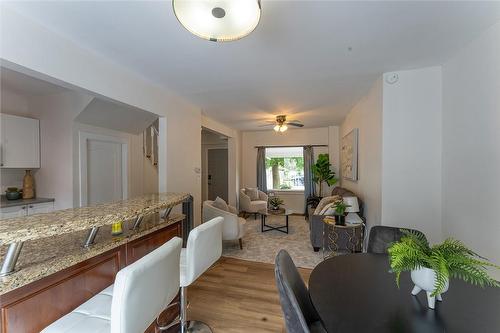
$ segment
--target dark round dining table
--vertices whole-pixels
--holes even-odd
[[[416,296],[410,295],[413,285],[408,273],[402,273],[400,287],[396,286],[394,274],[390,272],[388,255],[362,253],[338,256],[326,260],[315,267],[310,276],[309,283],[310,296],[324,326],[328,333],[362,333],[366,332],[389,333],[431,333],[438,332],[461,333],[489,333],[500,332],[500,288],[487,287],[483,289],[456,279],[451,279],[449,290],[443,294],[443,302],[437,302],[434,310],[428,308],[426,295],[423,291]]]

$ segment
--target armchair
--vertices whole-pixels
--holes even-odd
[[[222,240],[239,240],[240,249],[242,249],[242,237],[244,236],[245,232],[244,226],[246,222],[244,218],[238,217],[238,212],[236,208],[228,205],[228,211],[217,208],[212,205],[213,201],[208,200],[203,203],[203,223],[219,216],[224,218],[222,229]]]
[[[248,214],[254,214],[255,218],[256,218],[259,211],[267,211],[268,199],[268,195],[262,191],[258,190],[258,200],[251,200],[250,196],[246,193],[246,189],[240,189],[240,196],[239,200],[240,202],[240,210]]]

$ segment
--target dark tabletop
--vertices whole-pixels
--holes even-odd
[[[482,332],[487,333],[500,332],[500,288],[480,288],[455,279],[451,280],[449,290],[443,294],[443,302],[436,302],[435,310],[427,308],[426,293],[422,292],[415,297],[410,294],[413,285],[408,273],[402,273],[400,289],[395,284],[394,274],[389,272],[389,263],[387,255],[367,254],[353,254],[334,257],[321,263],[312,271],[309,281],[310,296],[327,332],[356,333],[372,332],[383,333],[427,333],[442,332],[459,333]]]

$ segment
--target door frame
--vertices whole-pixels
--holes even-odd
[[[107,135],[98,134],[90,132],[79,131],[79,199],[80,207],[88,206],[88,198],[87,200],[88,193],[87,170],[87,142],[90,140],[94,140],[121,144],[122,160],[121,167],[122,165],[122,199],[128,199],[128,140],[125,138]]]

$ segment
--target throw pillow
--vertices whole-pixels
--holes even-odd
[[[322,198],[315,210],[314,213],[314,215],[321,215],[320,213],[327,204],[332,203],[336,201],[341,200],[341,197],[336,195],[334,196],[330,196]]]
[[[245,192],[249,197],[251,201],[254,201],[259,200],[259,192],[257,188],[247,188],[246,187]]]
[[[213,203],[212,205],[216,208],[220,209],[224,211],[228,211],[228,207],[227,203],[222,199],[223,198],[217,197]]]
[[[336,212],[334,207],[333,206],[329,208],[321,215],[330,216],[331,216],[335,215],[335,211]]]
[[[334,206],[335,202],[331,202],[324,206],[324,207],[319,214],[320,215],[330,215],[325,213],[328,212],[326,211],[333,210],[334,212],[335,208]]]

